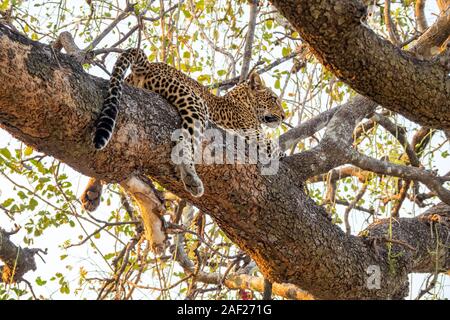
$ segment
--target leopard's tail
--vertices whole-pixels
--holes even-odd
[[[107,145],[111,138],[114,130],[118,111],[118,109],[122,94],[123,84],[125,74],[130,65],[145,64],[147,61],[145,54],[141,49],[128,49],[120,55],[115,64],[110,80],[108,94],[103,103],[102,110],[97,122],[93,142],[96,149],[101,150]]]

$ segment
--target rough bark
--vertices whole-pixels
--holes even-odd
[[[111,182],[118,182],[134,174],[148,174],[169,190],[190,202],[212,216],[229,238],[252,257],[264,275],[273,282],[294,284],[318,298],[346,299],[401,298],[408,294],[408,272],[433,272],[438,261],[440,270],[450,267],[448,246],[438,250],[438,258],[430,253],[436,246],[436,238],[445,242],[449,234],[448,227],[442,223],[433,223],[425,219],[415,218],[401,219],[392,225],[386,220],[371,226],[363,236],[348,236],[337,226],[331,223],[325,210],[313,202],[304,192],[304,179],[327,171],[336,162],[322,162],[318,150],[299,154],[282,161],[277,176],[262,176],[257,165],[198,165],[198,172],[205,185],[205,196],[193,199],[186,192],[170,159],[171,146],[170,135],[179,125],[180,121],[175,109],[155,94],[128,87],[124,91],[116,132],[109,146],[103,152],[96,152],[91,144],[94,120],[99,113],[103,95],[106,91],[106,81],[86,74],[73,60],[65,55],[53,52],[49,47],[26,39],[0,26],[0,126],[22,141],[40,151],[60,159],[81,173]],[[380,289],[367,287],[370,266],[379,266],[381,274]],[[330,134],[328,151],[339,149],[339,143]],[[349,128],[339,128],[338,121],[330,121],[329,126],[342,133]],[[347,114],[354,122],[362,117]],[[392,270],[392,252],[397,258]],[[382,243],[375,246],[372,235]],[[404,246],[403,241],[417,250],[411,250]],[[389,243],[389,233],[397,241]],[[392,243],[391,251],[386,249]]]
[[[23,275],[29,271],[36,270],[35,255],[40,250],[38,249],[22,248],[14,244],[10,239],[10,235],[15,232],[7,232],[0,227],[0,259],[4,262],[4,266],[0,266],[0,282],[11,283],[22,280]]]
[[[367,9],[360,1],[354,0],[272,0],[273,3],[305,40],[321,63],[360,94],[368,97],[387,108],[400,113],[415,122],[435,128],[448,129],[450,124],[450,78],[446,69],[438,63],[421,59],[416,55],[404,51],[377,35],[362,22]],[[450,10],[442,14],[450,17]]]

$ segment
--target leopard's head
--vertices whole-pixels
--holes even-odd
[[[266,87],[264,83],[260,77],[256,72],[252,72],[249,76],[248,82],[250,88],[255,99],[256,107],[256,111],[258,116],[261,123],[269,127],[274,128],[278,127],[286,117],[285,112],[281,104],[281,100],[270,88]]]

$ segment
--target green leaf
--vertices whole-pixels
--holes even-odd
[[[116,253],[108,253],[110,254],[106,254],[105,257],[106,260],[109,260],[116,256]]]
[[[37,282],[35,283],[39,286],[42,286],[46,284],[48,282],[42,279],[40,278],[42,277],[37,277],[35,281]]]
[[[209,75],[203,74],[205,75],[201,75],[196,79],[200,82],[210,82],[211,80],[211,76]]]
[[[8,199],[4,201],[1,205],[3,207],[7,207],[11,205],[14,201],[14,199],[12,198],[8,198]]]
[[[282,52],[283,57],[284,57],[288,56],[291,52],[291,49],[288,47],[283,47]]]
[[[27,198],[27,196],[23,191],[19,191],[18,193],[17,191],[17,195],[18,195],[21,200],[22,198],[22,200]]]
[[[38,201],[37,201],[33,198],[31,198],[29,202],[29,207],[32,211],[33,210],[37,207],[38,203]]]
[[[0,154],[2,154],[6,159],[11,160],[12,156],[10,151],[6,148],[1,148],[0,150]]]
[[[280,89],[281,87],[280,79],[277,79],[274,86],[276,89]]]
[[[195,8],[201,11],[204,10],[205,6],[205,4],[204,0],[201,0],[197,2],[195,6],[197,7]]]
[[[8,9],[9,5],[9,0],[2,0],[0,4],[0,10],[2,11],[6,11]]]
[[[191,13],[187,10],[182,10],[183,13],[185,17],[189,19],[190,18],[192,17]]]
[[[33,152],[33,148],[28,146],[27,146],[24,151],[24,155],[26,156],[30,156]]]

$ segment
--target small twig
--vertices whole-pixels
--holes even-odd
[[[220,252],[216,249],[213,248],[211,244],[202,237],[196,232],[187,229],[186,227],[168,222],[167,224],[167,228],[168,230],[172,229],[172,232],[176,233],[173,231],[177,229],[181,231],[177,233],[179,234],[184,233],[188,233],[193,235],[197,237],[197,238],[201,243],[206,245],[213,253],[218,255],[226,259],[235,259],[239,257],[240,255],[229,256]]]
[[[299,54],[296,51],[290,54],[290,55],[283,57],[277,59],[265,67],[262,68],[255,71],[260,75],[269,71],[281,64],[292,59]],[[238,76],[231,79],[223,81],[207,86],[210,89],[214,89],[218,88],[223,89],[227,89],[239,83],[240,77],[241,76]]]
[[[72,244],[65,246],[65,250],[66,249],[83,245],[85,243],[89,240],[94,236],[99,233],[103,230],[108,227],[124,225],[128,225],[133,224],[137,225],[141,223],[140,221],[131,221],[127,222],[122,222],[106,223],[102,226],[97,229],[90,234],[84,239],[78,243],[76,244]]]
[[[420,291],[418,295],[415,299],[416,300],[420,300],[423,296],[431,291],[435,286],[437,282],[438,274],[439,273],[434,273],[430,275],[429,275],[426,281],[426,287]],[[431,282],[429,282],[431,277],[433,277],[432,278]]]
[[[36,295],[31,284],[28,280],[24,279],[21,280],[26,283],[28,287],[29,288],[32,295],[35,300],[39,300],[39,299]]]
[[[189,1],[189,5],[193,14],[193,19],[198,27],[201,34],[208,44],[213,50],[218,52],[224,55],[227,59],[231,68],[231,74],[234,76],[236,73],[236,61],[233,55],[229,52],[223,48],[220,47],[215,44],[208,36],[201,25],[198,19],[198,15],[195,12],[195,6],[192,1]]]
[[[400,240],[384,238],[385,237],[379,239],[385,242],[397,244],[405,247],[413,251],[417,251],[417,249],[409,244],[405,242]]]
[[[182,283],[188,280],[192,277],[193,277],[193,274],[190,274],[186,276],[167,287],[161,288],[154,287],[150,286],[138,285],[138,284],[134,282],[128,281],[128,284],[132,286],[140,289],[144,289],[158,291],[162,292],[164,291],[168,291],[176,287]]]
[[[349,215],[351,211],[357,204],[362,198],[366,192],[368,184],[367,183],[363,184],[363,185],[353,201],[351,201],[345,210],[344,217],[344,221],[346,229],[346,232],[349,236],[351,233],[351,227],[349,221]]]
[[[117,24],[128,16],[134,9],[135,4],[129,4],[122,13],[119,14],[116,19],[114,19],[112,23],[102,32],[82,51],[86,52],[91,51],[92,49],[96,47]]]

